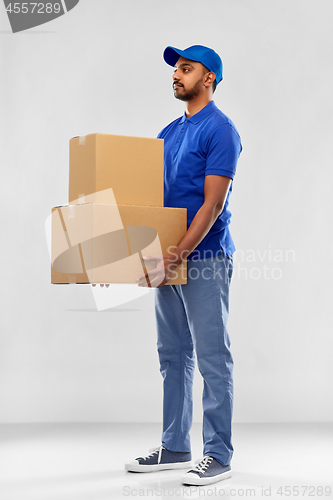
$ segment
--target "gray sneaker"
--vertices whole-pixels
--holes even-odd
[[[206,485],[214,483],[227,478],[231,477],[231,469],[230,465],[225,466],[219,463],[215,458],[208,456],[204,456],[195,467],[187,472],[182,478],[183,484],[190,485]]]
[[[191,456],[191,452],[175,452],[167,450],[165,447],[161,446],[156,448],[151,449],[149,455],[145,457],[138,457],[133,461],[125,464],[125,470],[133,472],[150,472],[164,470],[181,469],[185,468],[190,469],[194,464]]]

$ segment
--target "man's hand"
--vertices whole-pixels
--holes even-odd
[[[160,288],[168,281],[176,275],[175,271],[179,265],[171,255],[165,255],[161,256],[157,256],[143,257],[144,262],[156,261],[156,267],[150,271],[139,277],[137,280],[139,286],[148,287]]]

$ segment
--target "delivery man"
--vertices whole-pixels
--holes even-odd
[[[157,330],[157,345],[163,384],[163,428],[161,445],[146,456],[140,457],[124,466],[128,471],[145,472],[173,469],[189,469],[182,478],[183,484],[194,485],[211,484],[231,476],[230,464],[233,453],[231,434],[233,399],[233,362],[227,325],[229,305],[229,288],[233,270],[233,254],[235,248],[229,229],[231,215],[228,205],[238,158],[242,149],[240,137],[234,124],[213,102],[213,93],[222,79],[222,62],[216,51],[204,46],[196,45],[183,50],[168,46],[164,52],[164,61],[174,68],[173,79],[174,96],[185,103],[184,115],[168,125],[159,133],[158,138],[164,139],[165,164],[164,169],[164,206],[187,208],[187,232],[177,246],[160,260],[154,270],[149,272],[150,286],[155,287],[155,306]],[[203,457],[194,467],[191,454],[190,431],[192,423],[192,391],[195,357],[203,380]],[[187,284],[163,286],[173,275],[183,260],[187,260]],[[138,279],[139,286],[147,286],[147,274]]]

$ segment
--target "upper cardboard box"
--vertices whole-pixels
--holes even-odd
[[[164,157],[164,141],[160,139],[155,139],[95,133],[80,137],[75,137],[70,140],[69,196],[69,204],[84,203],[86,196],[96,194],[95,202],[108,202],[97,197],[99,193],[112,187],[116,203],[124,205],[150,206],[163,207]]]

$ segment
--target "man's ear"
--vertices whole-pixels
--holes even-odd
[[[211,72],[210,72],[206,74],[205,81],[205,86],[208,87],[212,84],[215,79],[215,73]]]

